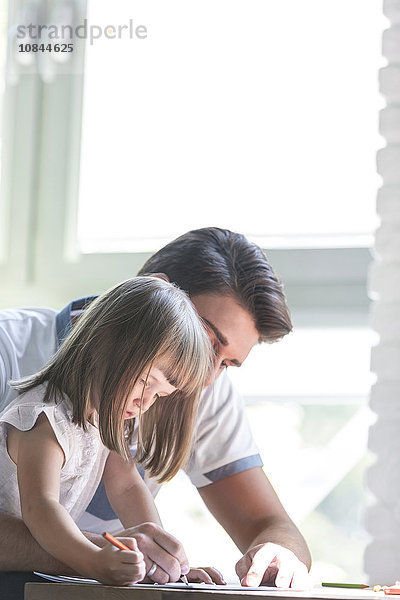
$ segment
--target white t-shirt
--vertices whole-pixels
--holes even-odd
[[[21,517],[16,465],[9,456],[7,449],[7,435],[10,424],[21,431],[31,430],[41,413],[45,414],[64,453],[65,461],[60,474],[60,503],[76,522],[81,517],[95,493],[102,476],[109,451],[101,441],[98,428],[88,422],[87,431],[72,422],[72,405],[68,397],[64,396],[56,402],[43,402],[46,385],[40,385],[14,399],[0,416],[0,513],[6,513]]]
[[[0,412],[19,394],[8,385],[8,381],[31,375],[41,369],[55,352],[58,346],[56,332],[56,319],[57,311],[52,309],[37,308],[16,309],[0,310]]]
[[[234,389],[225,371],[213,385],[206,388],[202,394],[197,422],[194,433],[190,459],[184,470],[195,487],[201,487],[229,476],[256,466],[262,466],[262,462],[252,436],[245,413],[242,399]],[[15,394],[7,385],[7,381],[31,374],[42,367],[54,353],[60,342],[71,329],[71,316],[79,314],[85,306],[89,304],[93,297],[73,301],[59,313],[50,309],[12,309],[0,312],[0,407],[6,405]],[[86,530],[101,531],[108,527],[114,530],[110,521],[115,522],[115,515],[110,506],[101,484],[79,525]],[[159,485],[145,473],[141,473],[152,494],[156,495]],[[132,446],[132,454],[136,453],[136,445]]]

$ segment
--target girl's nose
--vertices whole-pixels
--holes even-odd
[[[144,394],[142,401],[142,410],[145,411],[152,405],[153,401],[153,394],[149,392],[148,392]]]

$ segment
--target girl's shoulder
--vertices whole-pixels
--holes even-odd
[[[72,455],[73,455],[80,441],[81,433],[81,428],[73,423],[73,418],[72,405],[69,399],[66,395],[59,394],[56,398],[48,402],[44,402],[44,397],[47,385],[43,384],[29,390],[21,394],[14,400],[10,404],[0,415],[0,429],[6,438],[7,432],[7,426],[11,425],[21,431],[28,431],[34,427],[39,416],[44,413],[47,418],[56,438],[64,453],[67,462]]]
[[[72,406],[68,397],[63,394],[58,394],[56,398],[45,402],[44,398],[46,390],[46,384],[41,384],[21,394],[10,403],[3,411],[0,415],[0,422],[5,422],[14,426],[23,431],[30,429],[34,426],[39,415],[43,412],[52,420],[59,421],[72,422]]]

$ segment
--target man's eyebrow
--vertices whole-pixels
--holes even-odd
[[[237,359],[230,359],[230,362],[234,364],[236,367],[240,367],[242,366],[242,362],[241,364]]]
[[[201,317],[203,321],[207,324],[208,328],[209,326],[215,334],[218,340],[223,346],[227,346],[229,343],[227,339],[219,330],[216,326],[207,319],[203,317]],[[241,367],[242,363],[236,359],[229,359],[231,363],[235,365],[237,367]]]
[[[212,329],[216,336],[218,340],[222,345],[226,346],[228,345],[228,341],[224,335],[220,332],[216,326],[207,319],[203,317],[201,317],[204,322]]]

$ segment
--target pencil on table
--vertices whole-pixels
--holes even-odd
[[[365,584],[347,583],[329,583],[323,582],[321,585],[324,587],[335,587],[340,588],[361,589],[365,589],[369,588],[369,586]]]

